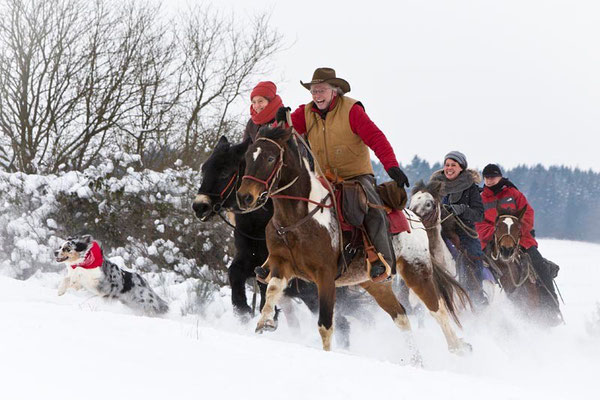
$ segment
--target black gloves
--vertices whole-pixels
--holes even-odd
[[[285,107],[281,106],[277,111],[276,116],[275,118],[277,123],[282,122],[287,123],[287,112],[292,110],[291,109],[290,107]]]
[[[465,204],[454,204],[450,205],[450,207],[452,210],[453,214],[457,216],[462,214],[467,209],[467,205]]]
[[[392,167],[387,170],[388,175],[395,181],[400,188],[407,187],[409,186],[409,182],[408,179],[402,170],[398,167]]]

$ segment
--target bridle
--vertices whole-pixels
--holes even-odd
[[[202,191],[199,189],[197,193],[199,195],[205,195],[211,197],[218,197],[219,201],[213,203],[212,208],[213,213],[219,213],[223,207],[223,205],[228,199],[235,190],[237,179],[239,175],[237,170],[231,177],[227,184],[221,192],[217,193]]]
[[[273,140],[265,137],[256,138],[256,142],[261,141],[266,141],[272,143],[278,148],[279,152],[278,158],[276,163],[268,177],[264,180],[263,180],[251,175],[246,175],[242,176],[242,180],[247,179],[252,180],[264,185],[265,189],[260,195],[257,203],[254,207],[242,211],[242,213],[252,212],[266,204],[269,198],[276,199],[286,199],[303,201],[314,204],[322,208],[329,208],[333,207],[333,203],[325,204],[322,202],[317,202],[308,198],[303,197],[279,194],[290,187],[297,182],[299,176],[295,177],[291,182],[281,187],[274,190],[274,187],[279,180],[282,168],[284,166],[283,157],[285,150],[280,144]],[[242,209],[242,208],[237,198],[239,208]]]
[[[265,190],[260,195],[256,206],[250,209],[243,210],[242,213],[246,213],[251,212],[265,205],[269,198],[274,194],[292,185],[299,178],[296,178],[288,185],[283,189],[279,189],[273,193],[273,187],[280,177],[282,166],[283,168],[283,160],[284,148],[275,141],[271,139],[263,137],[258,137],[255,142],[264,141],[272,143],[279,149],[279,153],[277,161],[268,177],[264,180],[263,180],[251,175],[242,175],[242,181],[246,179],[255,181],[265,186]],[[238,197],[238,206],[242,211],[242,208]]]
[[[499,237],[496,232],[498,224],[501,218],[509,218],[514,220],[518,225],[519,221],[519,218],[515,216],[509,215],[503,215],[499,216],[495,226],[494,237],[494,248],[491,253],[491,256],[494,261],[498,260],[500,252],[499,242],[501,242],[503,238],[508,237],[513,241],[514,245],[514,250],[510,258],[510,261],[514,261],[517,256],[519,246],[521,237],[520,236],[516,239],[510,232],[509,228],[508,233],[504,234]]]

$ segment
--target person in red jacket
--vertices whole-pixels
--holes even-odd
[[[291,115],[292,125],[299,134],[305,135],[318,163],[325,175],[338,177],[347,180],[357,180],[365,190],[369,202],[382,206],[382,202],[376,190],[376,185],[370,158],[369,148],[373,151],[383,165],[389,176],[401,187],[410,185],[408,179],[400,168],[392,147],[384,134],[367,115],[362,103],[345,95],[350,91],[350,84],[345,80],[337,77],[334,69],[325,67],[315,69],[311,81],[300,84],[311,92],[312,101],[297,108]],[[395,256],[388,230],[388,222],[384,209],[369,207],[364,223],[368,235],[377,252],[381,253],[387,263],[395,274]],[[371,266],[371,278],[376,282],[388,277],[384,263],[377,259]],[[278,112],[277,121],[284,120],[286,110],[282,108]]]
[[[493,237],[497,212],[496,207],[498,203],[502,208],[520,209],[528,207],[521,221],[521,236],[520,245],[530,257],[533,267],[552,297],[546,302],[550,309],[558,311],[558,300],[553,281],[555,273],[549,269],[548,265],[538,250],[538,244],[534,237],[534,210],[528,202],[524,194],[509,180],[503,177],[500,168],[494,164],[489,164],[483,169],[484,187],[481,195],[484,208],[484,220],[475,224],[483,250],[489,244]]]

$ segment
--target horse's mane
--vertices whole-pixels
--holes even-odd
[[[419,192],[423,191],[431,194],[435,199],[439,199],[441,197],[440,193],[443,185],[443,183],[438,181],[429,181],[426,185],[423,180],[419,180],[415,185],[411,191],[411,195],[415,195],[418,191]]]
[[[280,139],[286,134],[290,132],[286,129],[282,127],[278,126],[273,127],[269,126],[264,126],[260,128],[260,129],[257,136],[264,137],[269,139],[276,140]]]

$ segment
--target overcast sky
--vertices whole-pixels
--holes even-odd
[[[562,164],[600,171],[600,1],[504,0],[413,0],[381,1],[377,0],[313,1],[218,0],[214,3],[241,16],[262,10],[272,10],[272,27],[281,32],[290,47],[273,59],[273,73],[261,78],[276,82],[283,101],[294,108],[310,100],[310,95],[298,82],[310,79],[315,68],[328,65],[351,84],[349,96],[362,101],[369,115],[388,137],[400,162],[409,162],[416,153],[429,161],[440,161],[449,150],[460,150],[466,154],[470,165],[481,168],[490,161],[509,167],[524,164]]]

